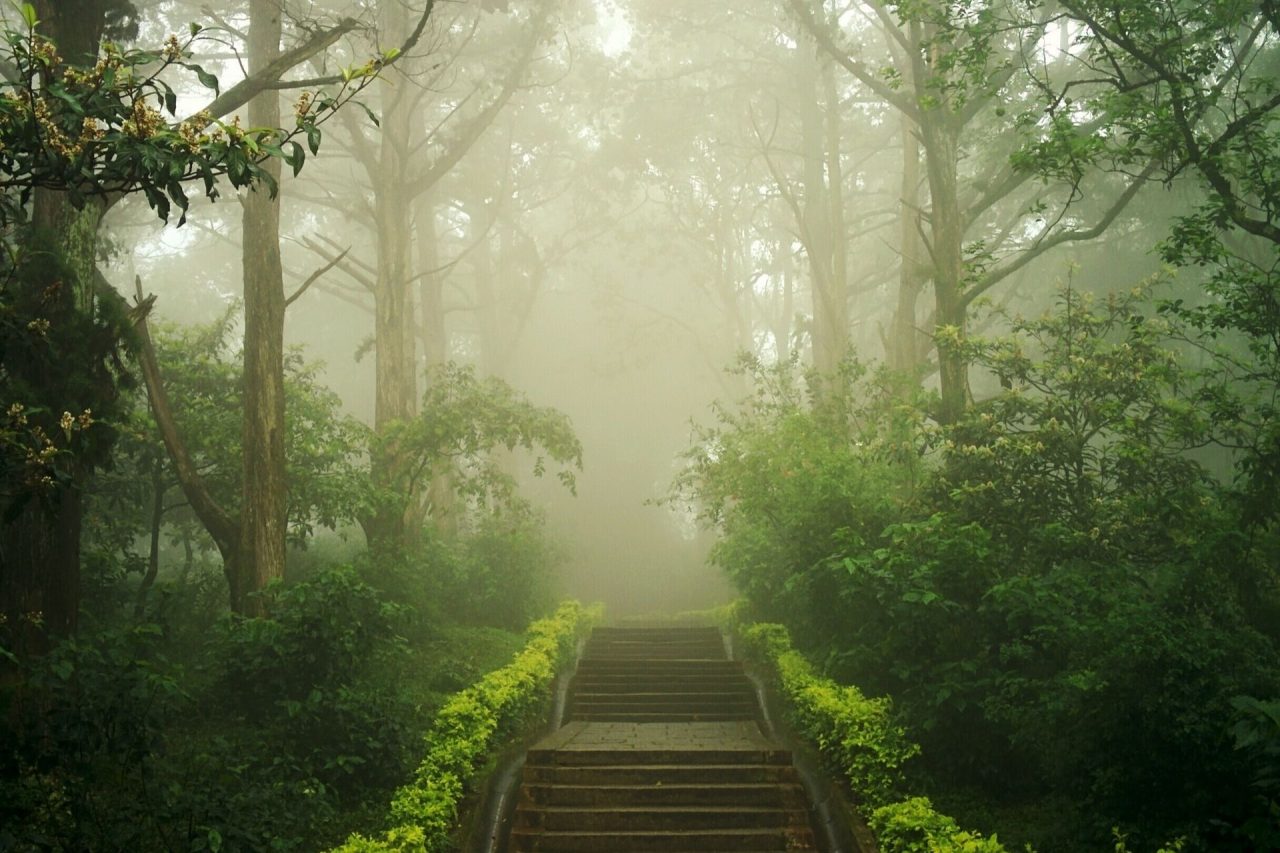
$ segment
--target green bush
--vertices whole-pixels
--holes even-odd
[[[902,786],[902,765],[919,752],[919,747],[908,741],[904,730],[892,722],[888,698],[868,699],[854,687],[840,685],[816,675],[808,661],[792,648],[786,628],[781,625],[764,623],[741,627],[740,635],[749,654],[756,659],[766,662],[776,675],[796,729],[818,748],[830,769],[849,781],[855,796],[861,801],[874,806],[889,802]]]
[[[993,836],[984,838],[980,834],[962,831],[953,819],[937,812],[927,797],[915,797],[907,800],[878,808],[871,813],[869,822],[875,833],[882,853],[1006,853],[1006,848]]]
[[[995,341],[968,337],[965,355],[995,392],[948,426],[927,426],[918,400],[891,395],[878,375],[854,370],[848,406],[815,403],[789,366],[755,369],[755,392],[701,434],[678,486],[721,536],[713,554],[742,593],[753,619],[780,622],[824,675],[894,701],[894,710],[923,750],[909,772],[946,811],[977,827],[999,826],[1003,836],[1057,851],[1108,845],[1114,825],[1141,847],[1179,836],[1212,849],[1250,849],[1275,825],[1273,799],[1249,779],[1257,754],[1236,749],[1231,736],[1234,697],[1277,695],[1280,585],[1275,532],[1248,527],[1229,488],[1211,478],[1192,451],[1212,438],[1211,422],[1198,411],[1199,380],[1180,366],[1187,333],[1155,310],[1146,286],[1102,300],[1066,290],[1053,311],[1032,319],[1006,318],[1011,334]],[[867,744],[833,762],[866,777],[872,802],[885,785]],[[815,723],[802,721],[814,736],[835,740]],[[849,697],[848,706],[869,714],[865,700]]]
[[[478,770],[496,748],[529,725],[545,709],[550,686],[557,673],[573,659],[578,642],[596,618],[596,610],[585,610],[576,602],[566,602],[550,618],[534,623],[529,630],[529,642],[510,664],[487,675],[476,684],[450,698],[440,710],[427,738],[428,750],[411,783],[398,790],[390,805],[393,827],[376,839],[354,834],[339,850],[348,853],[363,851],[448,851],[457,822],[459,805]]]
[[[992,838],[962,831],[952,818],[938,814],[926,797],[896,802],[904,787],[902,766],[919,752],[919,747],[907,739],[905,731],[892,721],[890,701],[886,698],[868,699],[855,687],[839,685],[814,673],[812,665],[792,647],[786,627],[777,624],[760,623],[736,627],[748,655],[765,665],[776,677],[795,729],[818,750],[829,770],[848,782],[856,799],[873,809],[870,822],[884,853],[1004,853],[1005,848]]]

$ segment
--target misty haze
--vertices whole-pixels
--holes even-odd
[[[37,0],[0,9],[0,851],[841,851],[915,853],[1255,851],[1280,846],[1280,8],[1266,2],[731,0]]]

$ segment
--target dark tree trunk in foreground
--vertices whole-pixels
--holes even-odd
[[[0,615],[4,618],[13,648],[18,653],[38,652],[46,648],[50,637],[70,635],[76,629],[80,596],[80,538],[87,467],[75,465],[68,480],[56,482],[45,495],[6,509],[7,518],[0,522]],[[39,288],[57,303],[48,305],[50,320],[66,322],[95,315],[94,272],[97,226],[104,210],[101,204],[92,201],[77,211],[62,192],[41,189],[34,192],[31,225],[36,239],[25,246],[28,252],[50,251],[58,254],[44,268],[53,276],[19,276],[12,286]],[[108,1],[55,2],[40,0],[35,4],[42,34],[52,40],[67,61],[87,65],[96,57]],[[48,410],[80,412],[92,405],[92,400],[42,400]],[[111,353],[82,351],[73,357],[79,362],[98,362]],[[59,383],[42,381],[42,377],[24,376],[26,383],[37,388],[57,387]],[[114,389],[105,389],[106,396],[114,397]]]

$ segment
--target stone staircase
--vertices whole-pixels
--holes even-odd
[[[566,725],[528,751],[508,849],[512,851],[612,851],[725,851],[816,851],[805,794],[788,753],[761,734],[754,690],[738,662],[728,660],[717,628],[671,629],[598,628],[590,638],[570,688]]]
[[[566,719],[572,721],[618,722],[676,722],[754,720],[760,712],[753,686],[742,671],[741,662],[727,660],[720,632],[716,628],[667,629],[597,628],[585,648],[570,689]]]

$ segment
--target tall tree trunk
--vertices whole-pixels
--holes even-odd
[[[924,347],[932,344],[919,330],[917,322],[917,302],[925,283],[925,266],[921,242],[920,193],[921,176],[920,163],[921,154],[917,127],[909,117],[902,116],[903,171],[900,191],[899,238],[901,264],[897,297],[889,338],[886,342],[886,358],[892,369],[914,373],[925,356]]]
[[[83,489],[90,470],[77,464],[68,480],[55,483],[49,494],[16,507],[14,516],[0,523],[0,613],[6,621],[14,652],[35,654],[47,648],[49,637],[71,635],[77,626],[80,595],[80,538],[83,508]],[[51,280],[35,276],[14,284],[53,294],[59,304],[47,306],[52,318],[94,317],[96,231],[104,209],[95,199],[76,210],[65,193],[41,189],[34,193],[31,225],[35,240],[27,244],[26,252],[50,251],[59,257],[47,269],[64,271],[68,280]],[[38,0],[35,5],[41,34],[53,41],[66,61],[82,65],[94,62],[104,23],[102,1],[57,2]],[[93,406],[90,400],[43,400],[49,411],[80,411]],[[97,362],[109,356],[108,352],[80,352],[76,357]],[[35,388],[43,387],[39,377],[22,377]],[[114,399],[115,388],[93,390]]]
[[[158,577],[160,544],[164,512],[164,501],[167,490],[163,460],[159,457],[153,460],[151,467],[151,509],[149,523],[149,544],[147,570],[138,588],[134,611],[135,618],[141,618],[145,612],[146,600]]]
[[[394,85],[384,88],[378,168],[374,178],[377,255],[376,279],[373,292],[375,307],[375,432],[384,435],[391,425],[415,415],[417,398],[414,303],[409,271],[412,196],[406,185],[409,178],[413,84],[405,75],[403,62],[392,74],[398,75]],[[371,548],[398,547],[404,543],[414,497],[403,495],[402,455],[395,446],[383,446],[372,461],[373,483],[388,497],[363,524]],[[398,44],[407,29],[406,9],[398,3],[380,3],[382,37]]]
[[[494,238],[496,210],[486,199],[489,189],[487,175],[473,175],[464,205],[471,224],[473,247],[469,252],[470,265],[473,272],[475,315],[480,371],[484,374],[501,377],[504,365],[501,351],[503,344],[503,327],[499,297],[495,287]]]
[[[415,216],[416,232],[415,243],[418,250],[419,285],[418,294],[419,320],[423,345],[424,366],[428,370],[441,366],[448,360],[449,344],[447,333],[443,292],[445,277],[440,270],[439,237],[436,225],[436,208],[432,192],[427,191],[417,199]]]
[[[444,365],[448,359],[449,348],[443,295],[444,275],[440,272],[439,237],[436,226],[433,193],[429,190],[420,196],[416,204],[416,245],[418,249],[420,327],[422,331],[426,376],[431,377],[435,369]],[[457,504],[453,478],[448,471],[433,474],[428,486],[424,508],[426,517],[436,530],[448,537],[457,532]]]
[[[245,193],[243,222],[244,360],[243,470],[240,535],[240,575],[232,590],[231,609],[249,615],[262,615],[266,602],[256,594],[284,573],[287,498],[284,434],[283,346],[285,299],[279,241],[279,197],[272,197],[266,186],[258,186]],[[251,0],[248,42],[250,75],[264,67],[279,55],[282,30],[281,11],[277,0]],[[269,90],[253,98],[248,105],[248,124],[257,127],[277,127],[280,123],[280,99],[277,91]],[[262,164],[277,181],[280,177],[280,162],[273,158]]]
[[[961,342],[966,334],[967,312],[962,296],[963,278],[963,224],[957,193],[958,135],[946,112],[940,108],[922,113],[921,128],[926,155],[931,202],[930,206],[936,327],[939,331],[946,329]],[[938,354],[941,403],[937,419],[942,423],[952,423],[959,419],[969,402],[968,372],[965,358],[955,345],[939,345]]]
[[[812,365],[821,378],[823,396],[842,397],[839,376],[841,363],[849,352],[849,296],[845,253],[842,173],[839,148],[838,104],[830,101],[835,95],[829,60],[808,49],[798,50],[800,66],[804,207],[803,240],[810,264],[812,303]]]

